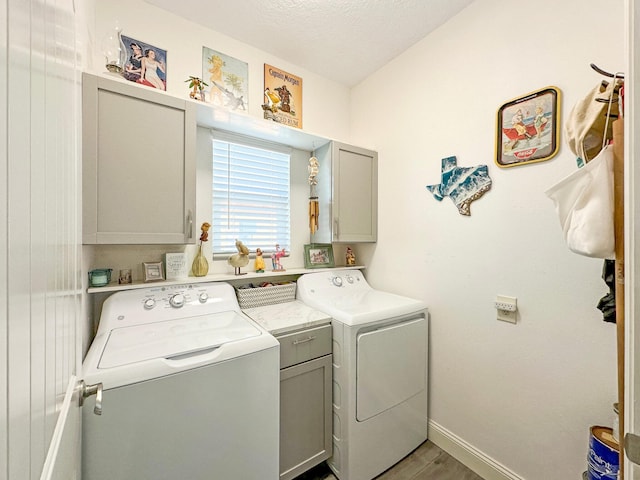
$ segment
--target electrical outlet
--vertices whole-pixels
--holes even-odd
[[[503,321],[516,324],[517,320],[517,298],[498,295],[495,302],[495,307],[497,310],[497,320]]]
[[[515,309],[517,309],[515,304],[506,303],[502,302],[497,302],[496,300],[495,305],[496,309],[501,310],[509,311],[512,312],[517,310]]]

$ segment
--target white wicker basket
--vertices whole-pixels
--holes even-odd
[[[295,300],[296,286],[295,281],[287,284],[264,286],[266,287],[244,288],[236,288],[236,292],[239,305],[241,309],[257,307],[287,302]]]

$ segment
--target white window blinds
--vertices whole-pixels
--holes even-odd
[[[239,238],[253,254],[257,247],[266,252],[274,251],[276,243],[282,248],[289,249],[290,241],[290,150],[282,147],[264,144],[247,139],[239,140],[214,132],[213,139],[213,157],[212,234],[211,238],[213,253],[237,253],[235,242]]]

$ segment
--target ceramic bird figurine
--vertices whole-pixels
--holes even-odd
[[[234,267],[234,271],[235,275],[242,275],[246,273],[240,273],[240,268],[248,265],[249,261],[249,255],[250,251],[241,241],[236,239],[235,243],[238,253],[231,255],[228,259],[228,263]]]

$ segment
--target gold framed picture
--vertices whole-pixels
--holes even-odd
[[[550,86],[509,101],[500,107],[497,114],[496,156],[495,161],[499,167],[510,167],[549,160],[556,155],[559,149],[559,136],[560,124],[558,107],[561,93],[558,88]]]

